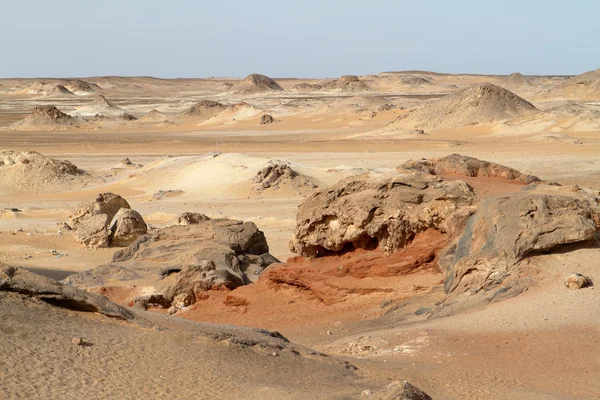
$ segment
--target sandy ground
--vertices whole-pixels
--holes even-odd
[[[79,246],[71,236],[57,227],[79,202],[92,199],[96,193],[110,191],[120,194],[154,226],[165,226],[184,210],[251,221],[264,231],[273,254],[283,261],[294,255],[287,248],[295,223],[295,209],[307,194],[290,191],[255,193],[247,182],[268,160],[284,160],[325,187],[353,173],[390,170],[407,160],[458,153],[504,164],[550,181],[600,188],[600,131],[563,131],[583,144],[556,141],[542,142],[526,140],[539,132],[499,135],[495,127],[479,126],[433,132],[417,139],[359,137],[355,135],[379,129],[406,111],[400,108],[373,113],[374,109],[348,109],[357,93],[309,94],[290,92],[242,97],[220,93],[218,86],[234,80],[154,80],[150,78],[93,78],[108,99],[138,118],[154,108],[168,115],[175,125],[125,125],[46,132],[0,131],[0,149],[33,151],[69,161],[104,181],[92,187],[63,191],[60,187],[33,193],[0,193],[0,208],[19,208],[20,212],[0,211],[0,262],[53,270],[81,271],[109,261],[115,249],[91,250]],[[574,270],[600,279],[596,264],[599,249],[589,248],[567,253],[532,257],[532,268],[543,278],[538,285],[519,297],[460,314],[432,320],[413,315],[416,309],[440,298],[441,273],[430,271],[385,280],[399,295],[391,299],[396,307],[380,308],[386,294],[352,295],[339,304],[325,305],[309,298],[295,305],[296,295],[288,293],[252,298],[248,307],[229,307],[222,305],[228,293],[214,292],[207,301],[180,315],[198,321],[234,324],[278,330],[290,340],[348,360],[359,367],[361,377],[375,383],[403,377],[438,399],[600,399],[600,303],[596,288],[568,292],[561,283],[565,274]],[[165,333],[143,331],[88,316],[65,315],[32,303],[23,314],[2,316],[11,319],[0,340],[3,396],[21,398],[79,398],[107,398],[121,390],[129,390],[123,398],[195,396],[237,398],[333,398],[359,394],[362,386],[335,367],[285,360],[277,365],[251,350],[219,346],[188,346],[190,339],[184,324]],[[411,107],[442,95],[478,82],[501,82],[501,76],[432,75],[433,87],[407,87],[392,73],[381,77],[360,77],[375,90],[364,95],[388,96],[385,100],[400,107]],[[178,114],[201,99],[211,99],[231,105],[243,100],[280,120],[272,125],[260,125],[257,117],[215,124],[179,119]],[[11,87],[27,87],[28,81],[4,80],[0,82],[0,127],[22,119],[33,105],[55,104],[67,113],[92,100],[86,96],[53,99],[39,95],[10,94]],[[519,87],[515,92],[528,97],[561,83],[562,77],[537,77],[535,87]],[[89,335],[94,346],[73,349],[69,339],[76,334]],[[138,169],[111,170],[125,157],[144,166]],[[159,190],[184,190],[180,196],[155,200],[151,196]],[[298,83],[314,81],[281,80],[284,90]],[[293,375],[312,376],[315,380],[295,381]],[[16,333],[29,339],[23,347]],[[331,388],[331,392],[314,392],[315,388]],[[224,153],[215,158],[205,155],[212,152]],[[233,295],[244,298],[243,287]],[[45,315],[33,325],[27,321]],[[47,332],[50,324],[61,328]]]

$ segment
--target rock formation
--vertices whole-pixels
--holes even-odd
[[[600,224],[599,194],[578,189],[574,191],[567,188],[546,186],[539,188],[486,198],[480,204],[476,212],[469,220],[463,232],[445,252],[441,264],[448,272],[445,288],[448,293],[460,293],[466,291],[473,293],[498,285],[509,275],[516,264],[526,256],[537,252],[548,251],[566,244],[590,241],[594,238]]]
[[[481,160],[471,157],[458,154],[454,154],[441,158],[423,159],[415,161],[411,160],[403,164],[398,168],[401,170],[415,170],[433,175],[455,175],[469,177],[501,178],[507,180],[515,180],[524,184],[535,182],[541,180],[537,177],[524,174],[512,168],[495,163]]]
[[[275,119],[269,114],[263,114],[261,117],[260,124],[264,125],[269,124],[271,124],[275,122]]]
[[[147,233],[147,226],[140,214],[133,211],[127,201],[120,196],[112,193],[103,193],[98,195],[95,201],[80,204],[70,217],[68,225],[81,243],[92,248],[99,248],[113,246],[128,246],[140,236]]]
[[[37,106],[33,108],[31,113],[25,118],[12,124],[7,128],[10,130],[21,130],[25,131],[30,130],[40,130],[44,131],[49,130],[54,130],[67,129],[77,127],[80,122],[75,118],[59,110],[53,105],[46,105],[44,106]]]
[[[0,193],[44,192],[55,189],[60,186],[63,189],[77,183],[84,184],[94,179],[69,161],[52,159],[37,152],[17,152],[9,150],[0,150]]]
[[[191,118],[197,118],[208,119],[219,113],[227,108],[227,106],[215,101],[207,100],[202,100],[195,105],[184,111],[181,115],[182,117]]]
[[[317,187],[317,186],[311,179],[304,175],[299,173],[286,164],[277,162],[270,162],[253,177],[253,189],[257,191],[261,191],[269,189],[276,189],[284,185],[291,185],[300,189],[304,188],[313,189]]]
[[[299,254],[310,257],[314,257],[357,248],[380,248],[385,252],[389,253],[402,249],[420,232],[432,228],[451,235],[460,232],[471,211],[470,205],[474,202],[474,191],[462,181],[445,181],[437,177],[420,173],[406,171],[389,176],[375,177],[364,175],[345,179],[330,188],[319,190],[300,204],[297,215],[297,222],[290,249]]]
[[[53,280],[34,273],[19,267],[13,267],[0,264],[0,291],[6,291],[19,293],[34,297],[51,304],[80,311],[88,311],[97,312],[104,315],[131,321],[135,320],[136,316],[130,311],[116,304],[111,302],[103,296],[97,294],[91,293],[69,286],[65,285]]]
[[[399,117],[384,127],[384,131],[423,129],[427,131],[461,127],[482,124],[487,124],[499,121],[530,116],[540,112],[534,105],[506,89],[490,84],[480,84],[446,96],[439,100],[430,102]]]
[[[68,277],[67,281],[77,286],[86,287],[100,286],[107,283],[118,284],[115,280],[122,281],[120,285],[128,285],[127,281],[142,278],[154,284],[170,304],[178,294],[198,293],[215,288],[234,288],[254,281],[266,267],[277,260],[269,254],[269,248],[263,233],[253,223],[222,219],[209,219],[205,216],[189,214],[184,219],[190,221],[188,225],[176,225],[161,229],[155,233],[141,236],[128,247],[114,254],[112,263]]]
[[[240,82],[235,84],[229,89],[229,93],[242,95],[255,94],[269,92],[274,92],[283,91],[283,88],[272,79],[264,75],[256,74],[251,74],[244,79]]]

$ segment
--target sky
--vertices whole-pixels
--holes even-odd
[[[260,73],[273,77],[295,77],[320,78],[414,69],[453,73],[509,74],[513,73],[570,75],[600,68],[600,0],[368,0],[220,0],[53,0],[0,0],[0,77],[78,77],[111,75],[132,76],[180,77],[245,76],[251,73]]]

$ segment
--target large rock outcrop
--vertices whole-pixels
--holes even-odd
[[[94,201],[81,203],[70,216],[68,225],[81,243],[92,248],[103,248],[111,246],[126,246],[132,243],[140,236],[147,233],[147,226],[140,214],[132,210],[128,202],[120,196],[112,193],[103,193],[98,195]]]
[[[42,131],[66,129],[77,127],[79,123],[84,122],[73,117],[61,111],[53,105],[35,106],[29,115],[23,119],[12,124],[7,128],[10,130],[17,130],[21,131],[38,130]]]
[[[293,239],[290,243],[290,249],[303,256],[314,257],[357,248],[367,249],[379,247],[385,252],[390,253],[403,248],[419,233],[431,228],[453,235],[462,228],[471,211],[470,205],[474,202],[474,193],[471,187],[462,181],[446,181],[435,176],[415,172],[405,171],[390,176],[374,177],[367,175],[348,178],[327,189],[319,190],[300,204],[297,215],[297,223]]]
[[[132,320],[136,319],[135,314],[128,310],[110,301],[106,298],[98,294],[91,293],[66,285],[19,267],[11,267],[0,263],[0,291],[6,291],[18,293],[33,297],[54,305],[75,310],[97,312],[101,314],[126,320]]]
[[[383,134],[395,132],[405,132],[420,129],[426,132],[459,127],[490,124],[498,121],[509,120],[532,116],[541,113],[534,105],[510,91],[495,85],[486,83],[467,88],[434,101],[429,102],[422,106],[414,109],[391,122],[379,131],[370,134]]]
[[[251,74],[241,81],[233,85],[229,90],[230,93],[243,95],[283,91],[283,89],[276,81],[264,75],[258,74]]]
[[[541,180],[537,177],[524,174],[519,171],[509,167],[495,163],[457,154],[452,154],[441,158],[423,159],[414,161],[410,160],[400,166],[399,169],[404,170],[415,170],[433,175],[455,175],[469,177],[502,178],[500,179],[513,180],[526,184]]]
[[[441,259],[441,264],[448,272],[445,288],[448,293],[476,292],[498,285],[513,272],[515,265],[526,256],[540,252],[553,250],[563,245],[593,240],[600,224],[599,194],[577,189],[573,190],[561,187],[544,186],[520,192],[489,197],[481,202],[476,212],[469,220],[463,232],[447,250]]]
[[[176,225],[161,229],[154,234],[141,236],[132,245],[114,254],[112,263],[70,276],[65,282],[82,287],[89,287],[109,285],[126,286],[133,280],[142,279],[146,284],[153,285],[170,303],[177,295],[192,293],[196,294],[205,290],[225,288],[232,289],[256,280],[261,272],[270,264],[279,261],[269,254],[269,248],[263,232],[259,230],[254,223],[223,219],[209,219],[205,217],[196,219],[187,225]]]

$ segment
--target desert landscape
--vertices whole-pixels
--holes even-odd
[[[572,76],[451,74],[425,71],[396,71],[318,79],[269,77],[255,72],[245,78],[165,79],[149,77],[24,78],[0,79],[0,383],[0,399],[200,398],[205,399],[600,399],[600,294],[594,289],[600,278],[600,77],[599,69]]]

